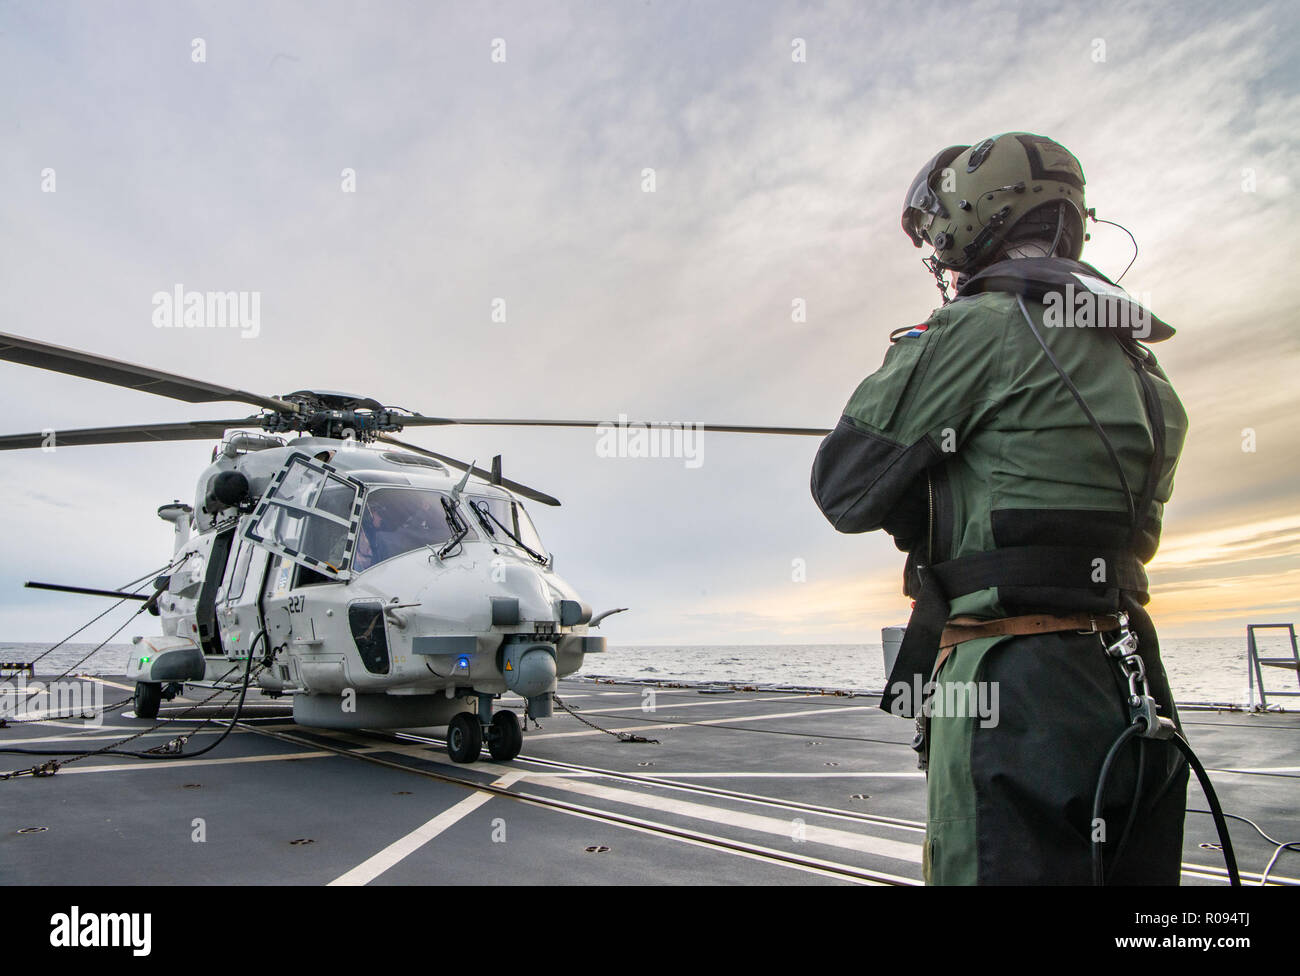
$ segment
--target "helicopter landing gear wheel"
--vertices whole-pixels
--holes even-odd
[[[135,686],[133,707],[136,717],[144,719],[154,719],[158,716],[162,695],[162,685],[154,683],[137,682]]]
[[[476,714],[463,712],[454,716],[448,724],[447,737],[447,746],[449,754],[453,761],[459,763],[471,763],[477,760],[481,753],[483,741],[482,727]]]
[[[489,730],[489,751],[492,757],[499,761],[509,761],[517,757],[522,748],[523,740],[522,729],[518,718],[513,711],[497,711],[493,716]]]

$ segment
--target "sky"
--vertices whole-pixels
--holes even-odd
[[[1249,622],[1295,621],[1300,608],[1299,337],[1293,318],[1300,20],[1292,3],[662,3],[0,3],[0,329],[273,396],[304,388],[347,390],[434,416],[616,419],[832,427],[857,382],[880,366],[891,330],[926,319],[939,297],[898,223],[904,193],[920,165],[940,148],[1012,130],[1049,134],[1083,161],[1089,205],[1135,234],[1141,252],[1123,283],[1179,332],[1156,349],[1191,418],[1153,578],[1152,612],[1165,636],[1240,636]],[[899,554],[885,534],[837,535],[812,503],[807,482],[817,439],[705,434],[701,459],[602,457],[592,430],[408,429],[404,439],[466,460],[503,454],[506,474],[561,498],[560,509],[530,508],[558,569],[595,609],[630,606],[602,630],[622,644],[865,643],[907,617]],[[57,640],[106,607],[103,601],[23,590],[27,578],[116,587],[165,563],[172,529],[154,514],[160,503],[191,499],[211,442],[9,451],[0,457],[0,642]],[[0,362],[3,432],[243,416],[244,406],[188,404]],[[258,330],[157,328],[155,294],[183,290],[257,294]],[[1100,224],[1083,257],[1114,277],[1133,255],[1123,232]],[[78,639],[102,639],[123,619],[119,612]]]

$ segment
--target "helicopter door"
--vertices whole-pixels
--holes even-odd
[[[232,543],[235,533],[235,526],[217,532],[213,539],[207,563],[204,580],[198,598],[195,612],[198,638],[204,655],[216,656],[225,654],[217,624],[217,596],[225,577]]]
[[[287,560],[305,567],[334,581],[349,581],[365,490],[363,484],[340,473],[332,466],[295,452],[274,477],[243,533],[245,541],[255,544]]]
[[[222,640],[228,655],[237,657],[245,653],[260,630],[259,596],[269,554],[263,549],[241,537],[230,561],[226,581],[218,600],[217,620]]]

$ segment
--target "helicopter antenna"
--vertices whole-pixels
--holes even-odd
[[[451,492],[451,500],[453,505],[459,504],[461,494],[466,486],[477,461],[473,461],[460,480],[453,488]]]

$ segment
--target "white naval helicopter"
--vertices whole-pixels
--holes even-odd
[[[579,671],[587,654],[603,652],[606,640],[590,631],[622,607],[596,614],[558,574],[520,499],[559,506],[554,497],[503,477],[499,455],[488,470],[393,438],[405,427],[464,425],[599,428],[601,421],[434,418],[384,406],[376,400],[335,392],[303,390],[277,398],[263,396],[1,332],[0,359],[195,403],[239,401],[264,411],[244,418],[110,427],[0,436],[0,450],[220,438],[212,463],[199,477],[193,505],[174,501],[157,510],[175,529],[173,558],[148,595],[37,583],[40,588],[140,599],[161,620],[161,636],[136,638],[127,674],[135,683],[135,714],[150,719],[187,685],[239,688],[257,662],[256,683],[269,696],[291,695],[296,723],[336,729],[447,726],[447,748],[454,762],[474,762],[485,744],[494,760],[513,760],[522,748],[523,730],[514,711],[492,707],[507,691],[525,699],[528,718],[549,717],[558,679]],[[698,425],[704,431],[824,436],[825,429]]]

